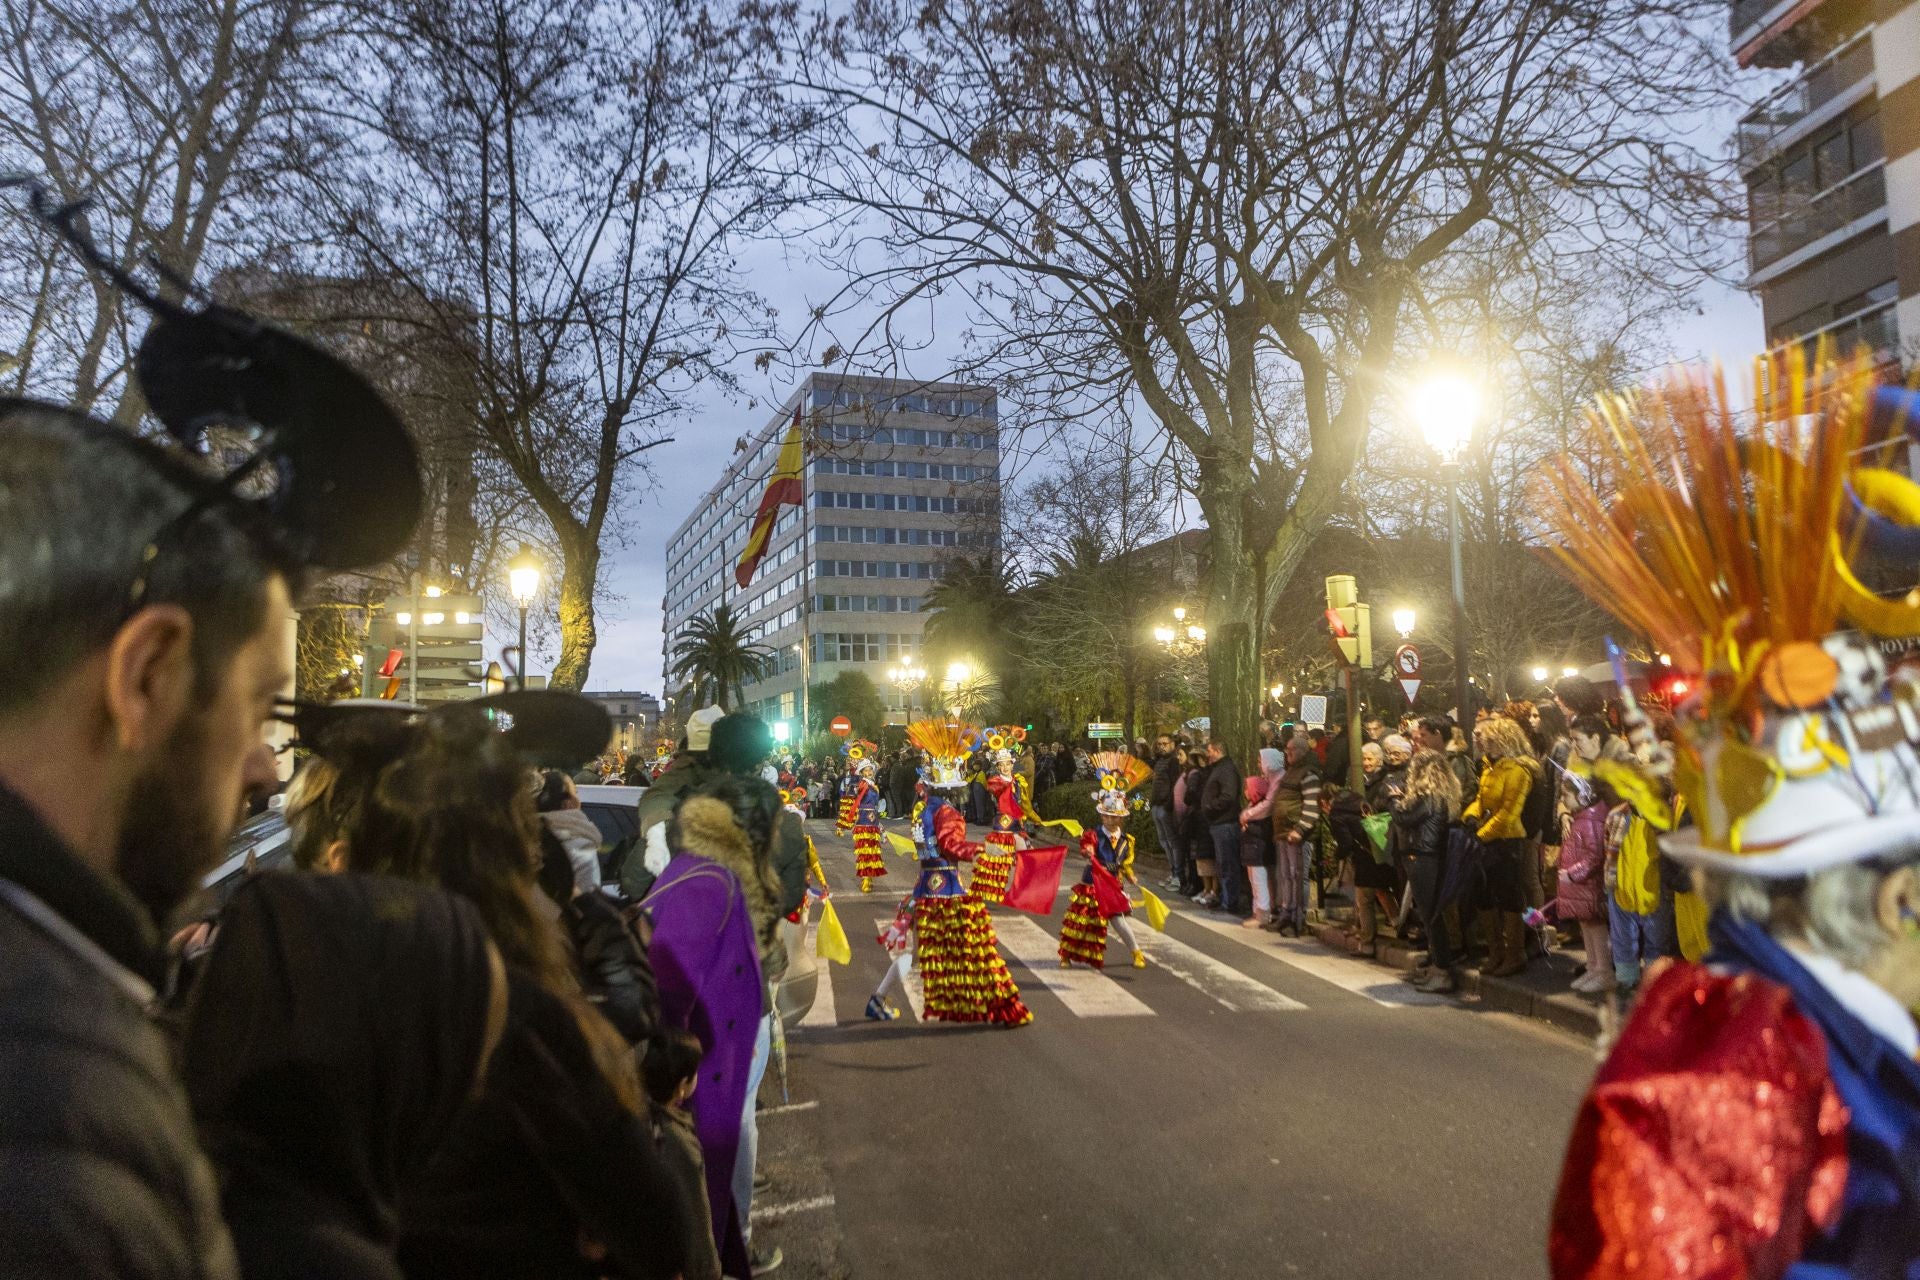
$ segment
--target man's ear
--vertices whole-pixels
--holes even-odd
[[[104,691],[117,749],[130,752],[143,751],[166,739],[190,706],[195,684],[192,656],[193,624],[190,613],[176,605],[153,605],[138,610],[116,633],[108,646]]]
[[[1875,913],[1877,920],[1890,936],[1897,938],[1920,928],[1920,869],[1908,864],[1886,876],[1877,890],[1875,901]]]

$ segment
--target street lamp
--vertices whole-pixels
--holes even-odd
[[[1537,666],[1531,669],[1531,675],[1536,684],[1544,684],[1547,680],[1550,674],[1547,668],[1542,666]]]
[[[1436,372],[1414,388],[1409,398],[1409,409],[1427,445],[1438,456],[1448,493],[1449,534],[1456,683],[1456,714],[1463,731],[1471,725],[1468,665],[1469,655],[1459,509],[1459,472],[1461,459],[1471,440],[1473,426],[1480,409],[1480,390],[1474,382],[1456,372]]]
[[[518,688],[525,690],[528,663],[527,650],[527,613],[538,593],[541,580],[541,563],[530,544],[522,543],[519,551],[508,564],[510,592],[518,607]]]
[[[1400,638],[1404,641],[1410,639],[1415,627],[1416,615],[1414,609],[1402,607],[1392,611],[1391,617],[1392,623]]]
[[[906,701],[907,716],[911,719],[913,712],[913,691],[925,685],[928,673],[924,668],[907,663],[903,663],[890,669],[888,675],[890,682],[900,690]]]

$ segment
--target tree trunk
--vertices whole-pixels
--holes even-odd
[[[1207,632],[1208,704],[1211,732],[1243,766],[1251,759],[1256,740],[1259,685],[1256,633],[1257,594],[1253,562],[1244,545],[1244,497],[1251,483],[1251,473],[1202,465],[1197,495],[1209,529],[1205,624]]]
[[[558,536],[562,557],[558,610],[561,640],[560,654],[549,678],[549,687],[577,691],[584,688],[597,638],[594,601],[600,552],[595,540],[582,532],[562,529]]]

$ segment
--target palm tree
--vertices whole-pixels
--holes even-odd
[[[709,696],[723,712],[729,709],[729,695],[738,703],[741,686],[762,677],[775,657],[771,649],[748,640],[740,619],[729,604],[721,603],[691,619],[674,640],[669,676],[684,681],[697,700]]]
[[[923,600],[922,609],[929,614],[924,628],[923,645],[930,658],[970,656],[997,666],[1014,600],[1012,579],[1007,567],[990,554],[976,558],[959,557],[949,563],[943,576]]]

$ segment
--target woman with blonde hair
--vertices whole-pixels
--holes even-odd
[[[1429,964],[1426,971],[1414,974],[1422,990],[1436,993],[1456,991],[1459,981],[1459,961],[1440,902],[1450,829],[1460,816],[1461,806],[1460,783],[1443,752],[1428,749],[1417,752],[1409,764],[1403,793],[1393,811],[1391,840],[1397,853],[1405,859],[1417,910],[1429,942]]]
[[[1472,825],[1484,848],[1482,863],[1486,882],[1481,911],[1489,954],[1482,974],[1500,978],[1521,972],[1526,966],[1525,931],[1521,913],[1526,905],[1524,880],[1528,836],[1523,815],[1541,767],[1533,757],[1530,743],[1519,723],[1503,715],[1493,715],[1480,722],[1474,730],[1475,747],[1486,763],[1475,799],[1461,816]]]

